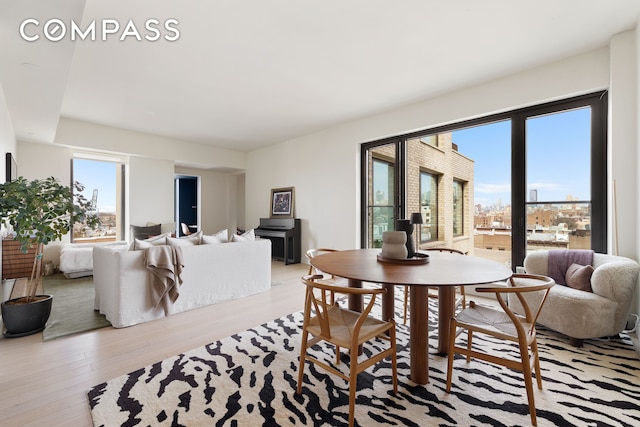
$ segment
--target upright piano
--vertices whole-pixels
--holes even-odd
[[[263,238],[270,239],[272,243],[272,258],[283,261],[287,264],[300,263],[301,255],[301,240],[300,219],[288,218],[260,218],[259,227],[254,230],[255,235]]]

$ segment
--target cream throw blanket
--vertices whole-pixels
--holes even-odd
[[[149,271],[149,281],[153,303],[156,308],[160,305],[162,305],[165,315],[170,315],[173,304],[179,298],[179,288],[182,283],[181,273],[184,266],[182,252],[181,248],[177,246],[163,245],[158,245],[144,249],[144,258],[146,267]]]

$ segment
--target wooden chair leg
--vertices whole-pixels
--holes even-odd
[[[392,351],[392,364],[393,388],[394,394],[397,394],[398,382],[397,367],[396,344],[396,332],[395,327],[390,330],[390,340]]]
[[[404,309],[403,320],[403,324],[406,324],[407,320],[407,307],[409,299],[409,288],[408,286],[404,286]]]
[[[540,368],[538,349],[537,342],[535,341],[534,340],[531,347],[532,351],[532,355],[531,357],[533,358],[534,370],[536,378],[538,389],[542,390],[543,386],[542,385],[542,380]]]
[[[355,411],[355,405],[357,385],[358,367],[357,361],[358,355],[357,347],[351,350],[350,368],[349,391],[349,427],[354,427]]]
[[[448,394],[451,389],[452,374],[453,366],[453,362],[455,354],[455,349],[454,351],[456,337],[455,333],[457,328],[457,323],[454,317],[450,323],[450,335],[448,357],[447,368],[446,391]]]
[[[522,368],[526,389],[527,396],[532,426],[537,426],[536,411],[534,397],[534,393],[532,380],[531,363],[529,357],[529,350],[528,346],[524,345],[520,345],[521,358]]]
[[[306,351],[307,347],[308,333],[304,332],[303,331],[302,338],[300,356],[299,370],[297,388],[297,394],[300,394],[302,390],[302,386],[304,371],[306,360]]]

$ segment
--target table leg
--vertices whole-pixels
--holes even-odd
[[[363,311],[363,300],[362,295],[355,295],[351,294],[353,295],[349,295],[348,306],[349,309],[354,311],[361,312]],[[355,288],[362,288],[362,283],[360,280],[352,279],[348,279],[348,286]]]
[[[428,323],[428,287],[424,286],[410,286],[410,377],[412,381],[418,384],[427,384],[429,381],[429,368],[428,363],[429,351],[428,336],[429,332]]]
[[[395,290],[395,286],[392,284],[383,284],[382,287],[388,291],[382,295],[382,320],[386,320],[385,321],[394,319],[395,315],[395,310],[394,306],[395,296],[394,294]]]
[[[451,318],[453,317],[455,310],[455,286],[440,286],[438,290],[438,353],[441,355],[448,355],[449,343],[451,337],[449,336],[450,330]]]

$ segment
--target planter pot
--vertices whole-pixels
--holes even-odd
[[[43,330],[50,315],[52,304],[52,295],[37,295],[35,302],[13,304],[12,302],[23,298],[15,298],[1,303],[1,309],[3,322],[6,329],[5,337],[19,337],[33,334]]]

